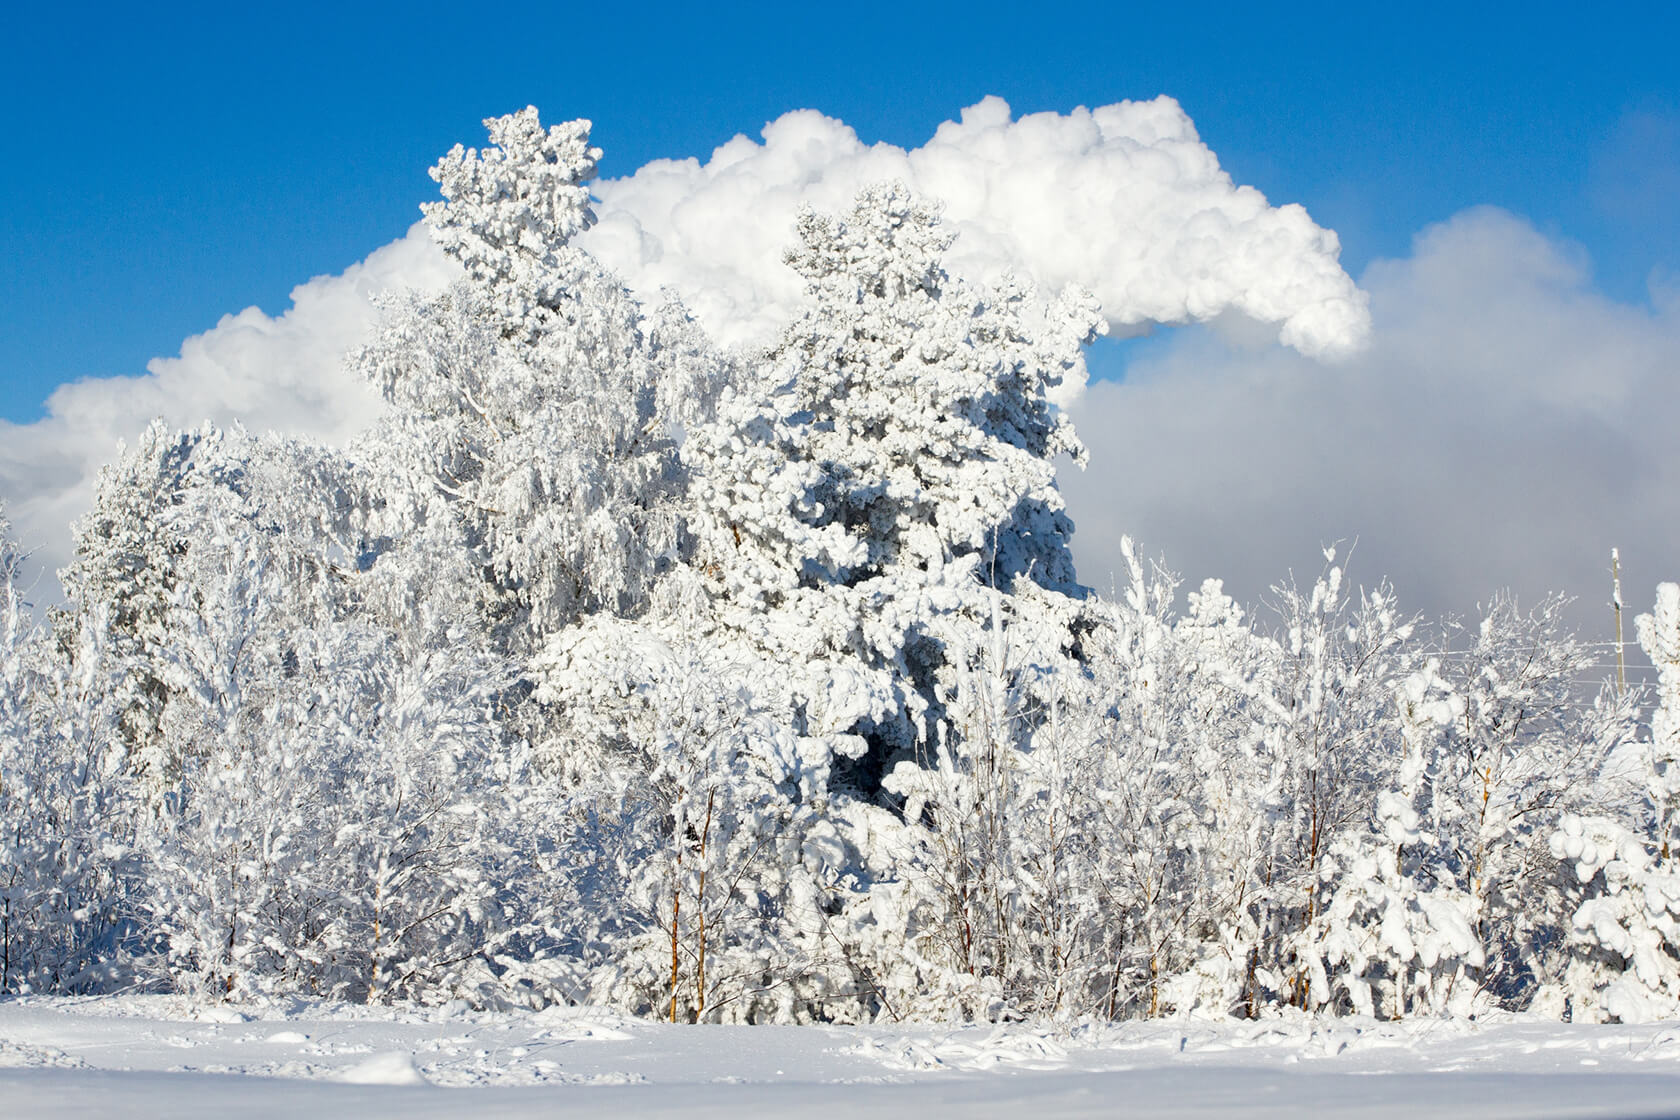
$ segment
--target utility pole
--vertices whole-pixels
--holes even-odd
[[[1613,597],[1612,602],[1615,618],[1615,631],[1618,696],[1625,694],[1625,675],[1623,641],[1622,610],[1623,606],[1619,573],[1619,550],[1613,547],[1611,556],[1612,566]]]

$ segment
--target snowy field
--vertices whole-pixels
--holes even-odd
[[[1056,1033],[1034,1028],[676,1027],[572,1008],[525,1015],[446,1010],[386,1010],[303,1002],[255,1011],[196,1007],[175,997],[23,998],[0,1003],[0,1116],[78,1115],[179,1116],[630,1116],[849,1115],[925,1118],[936,1115],[1047,1117],[1112,1115],[1281,1117],[1306,1115],[1519,1117],[1680,1116],[1680,1024],[1633,1027],[1580,1026],[1506,1018],[1488,1022],[1271,1021],[1258,1023],[1097,1025]]]

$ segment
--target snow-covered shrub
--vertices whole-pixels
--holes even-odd
[[[828,799],[829,773],[823,743],[793,734],[785,712],[765,701],[782,690],[771,680],[777,668],[732,654],[687,624],[655,628],[601,617],[557,636],[538,663],[542,699],[566,709],[575,733],[608,745],[601,759],[617,802],[601,810],[617,819],[615,870],[588,904],[618,916],[618,940],[592,982],[595,997],[635,1011],[688,1021],[808,1020],[816,1015],[856,1017],[844,1007],[854,1000],[827,924],[847,848],[821,813]]]
[[[322,629],[290,626],[266,560],[234,533],[209,542],[226,556],[221,575],[182,590],[172,631],[169,684],[191,702],[171,707],[164,732],[186,746],[180,780],[146,836],[151,869],[147,907],[153,928],[166,939],[176,981],[222,996],[300,990],[362,1000],[472,996],[490,978],[488,956],[512,923],[500,910],[504,882],[515,869],[506,834],[514,824],[498,792],[509,777],[491,715],[493,696],[505,679],[495,659],[448,633],[401,636],[353,621]]]

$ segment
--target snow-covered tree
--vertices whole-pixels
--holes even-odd
[[[967,804],[1005,811],[984,790],[1006,779],[1031,732],[1021,712],[1056,665],[1073,665],[1082,601],[1068,550],[1070,530],[1054,480],[1054,457],[1084,455],[1056,401],[1085,376],[1080,349],[1098,323],[1091,301],[1075,292],[1048,304],[1021,284],[986,292],[948,276],[940,263],[951,239],[933,208],[894,184],[867,188],[843,220],[805,212],[787,260],[805,280],[809,307],[764,355],[753,376],[722,392],[716,422],[691,428],[682,450],[692,476],[698,571],[707,584],[720,641],[740,645],[746,655],[783,668],[785,706],[795,732],[832,760],[836,777],[830,813],[843,822],[856,851],[858,882],[869,881],[876,900],[848,913],[880,951],[892,953],[888,926],[923,910],[879,879],[926,873],[907,853],[940,851],[956,898],[970,869],[1001,883],[1006,856],[996,844],[983,854]],[[1007,972],[1001,942],[959,937],[944,963],[959,973]],[[867,804],[879,795],[924,806],[943,775],[937,812],[906,812],[908,828],[874,818]],[[998,642],[1010,631],[1007,665]]]
[[[1071,823],[1097,908],[1088,919],[1086,1007],[1111,1017],[1228,1012],[1236,1006],[1254,939],[1242,935],[1264,829],[1255,799],[1259,737],[1249,702],[1270,644],[1256,637],[1216,580],[1189,594],[1189,612],[1175,620],[1172,609],[1176,580],[1157,565],[1149,571],[1128,539],[1121,544],[1128,577],[1089,643],[1093,686],[1063,721],[1088,726],[1086,746],[1071,765],[1085,808]]]
[[[615,796],[601,811],[620,820],[615,897],[596,895],[593,905],[618,912],[624,929],[612,963],[595,981],[596,996],[633,1010],[692,1021],[808,1020],[816,1015],[856,1017],[845,1008],[856,1000],[826,921],[834,906],[846,847],[820,812],[828,799],[828,759],[813,740],[792,734],[784,711],[771,706],[780,692],[767,663],[735,657],[692,617],[659,627],[601,617],[567,631],[552,641],[536,666],[544,682],[539,696],[566,709],[576,734],[612,744],[606,783]]]
[[[1066,918],[1057,891],[1063,884],[1057,863],[1065,854],[1054,830],[1067,827],[1066,773],[1055,750],[1028,753],[1028,698],[1019,684],[1024,653],[1004,615],[1003,595],[992,591],[994,613],[982,647],[958,652],[954,684],[930,745],[896,764],[883,781],[883,790],[902,801],[902,820],[888,849],[896,857],[888,875],[871,890],[869,912],[879,926],[891,915],[893,937],[904,942],[883,964],[873,985],[895,1014],[923,1017],[954,1011],[967,1018],[995,1018],[1005,1012],[1054,1011],[1056,978],[1064,963],[1054,941]]]
[[[890,184],[866,189],[844,220],[804,213],[788,261],[805,280],[810,306],[765,355],[754,388],[724,393],[718,422],[692,431],[682,451],[694,477],[700,569],[709,580],[720,624],[777,663],[802,667],[802,732],[832,737],[837,754],[861,759],[852,780],[871,791],[895,750],[931,743],[962,662],[992,612],[986,588],[1039,598],[1042,612],[1065,617],[1072,609],[1052,597],[1076,592],[1067,539],[1071,529],[1054,483],[1055,455],[1084,455],[1054,397],[1085,376],[1079,347],[1098,322],[1090,300],[1073,294],[1048,306],[1020,285],[985,294],[947,275],[940,262],[951,239],[932,207]]]
[[[1438,722],[1426,765],[1427,799],[1417,801],[1428,831],[1436,836],[1440,852],[1431,871],[1438,881],[1463,893],[1467,920],[1487,961],[1479,974],[1470,977],[1497,999],[1519,1002],[1547,980],[1546,948],[1556,943],[1562,898],[1553,894],[1559,878],[1545,842],[1564,812],[1590,810],[1605,762],[1631,731],[1632,705],[1605,693],[1595,702],[1583,702],[1581,681],[1589,675],[1593,652],[1563,627],[1563,598],[1550,596],[1526,612],[1504,594],[1494,598],[1464,649],[1447,648],[1441,671],[1458,711],[1456,719]]]
[[[1190,811],[1177,815],[1186,835],[1179,843],[1193,858],[1183,873],[1199,898],[1186,915],[1185,959],[1163,965],[1157,1009],[1181,1015],[1224,1015],[1256,1009],[1253,976],[1259,940],[1258,906],[1267,885],[1263,879],[1275,816],[1271,791],[1278,777],[1269,749],[1270,684],[1277,661],[1277,643],[1260,632],[1217,580],[1207,580],[1187,597],[1187,610],[1171,626],[1177,658],[1153,661],[1154,671],[1134,680],[1140,696],[1154,689],[1168,698],[1183,695],[1181,714],[1168,728],[1179,743],[1179,758],[1166,779],[1168,796],[1188,800]],[[1148,702],[1158,706],[1174,704],[1158,696]],[[1143,804],[1155,804],[1160,797],[1146,797]]]
[[[1639,642],[1657,671],[1657,705],[1651,716],[1649,737],[1638,745],[1643,789],[1634,812],[1617,817],[1606,814],[1565,816],[1550,837],[1550,852],[1572,870],[1584,896],[1571,917],[1576,951],[1565,980],[1572,1018],[1587,1021],[1611,1018],[1627,1023],[1672,1018],[1680,1008],[1680,837],[1675,830],[1680,821],[1680,584],[1659,584],[1654,610],[1635,621]]]
[[[888,789],[906,798],[905,816],[927,870],[907,865],[900,874],[912,894],[930,895],[917,924],[924,975],[906,978],[925,993],[922,1003],[939,993],[969,1014],[1148,1014],[1158,1006],[1159,987],[1190,926],[1195,894],[1187,877],[1189,837],[1181,826],[1196,793],[1176,726],[1192,694],[1168,621],[1175,582],[1162,571],[1147,573],[1127,540],[1122,544],[1131,575],[1124,600],[1094,608],[1082,644],[1087,663],[1032,664],[1033,652],[1045,646],[1029,610],[1005,615],[1006,596],[993,591],[997,611],[984,646],[962,676],[947,709],[957,732],[941,740],[933,767],[902,760],[888,777]]]
[[[1583,817],[1565,814],[1549,839],[1550,852],[1572,870],[1585,895],[1570,917],[1575,953],[1562,980],[1571,1019],[1583,1022],[1610,1020],[1639,1023],[1673,1018],[1680,1007],[1680,870],[1652,844],[1649,836],[1607,816]]]
[[[1427,753],[1439,726],[1460,719],[1464,703],[1440,676],[1440,660],[1431,658],[1397,685],[1396,696],[1403,754],[1391,788],[1378,790],[1371,829],[1351,831],[1333,840],[1323,868],[1327,900],[1319,919],[1312,951],[1322,1002],[1343,998],[1356,1013],[1389,1017],[1470,1010],[1485,959],[1481,940],[1471,926],[1471,897],[1441,870],[1449,854],[1438,835],[1424,829],[1418,806],[1426,801]]]
[[[475,996],[494,979],[488,957],[513,923],[500,911],[515,864],[508,840],[519,823],[501,797],[511,775],[491,718],[494,695],[507,679],[497,660],[462,633],[446,630],[399,635],[351,618],[312,628],[290,614],[286,588],[257,541],[217,524],[199,546],[223,557],[215,572],[178,593],[171,621],[167,683],[183,699],[166,710],[164,736],[183,747],[180,778],[145,839],[152,868],[147,906],[151,926],[166,940],[176,981],[222,997],[281,991],[313,991],[362,1000]]]
[[[68,601],[56,616],[65,655],[76,655],[79,629],[94,623],[102,628],[101,656],[111,659],[127,764],[155,798],[179,778],[182,744],[167,742],[163,729],[168,707],[181,697],[167,682],[171,623],[184,617],[179,602],[204,580],[220,579],[221,552],[206,544],[214,526],[262,545],[274,593],[286,596],[296,624],[323,623],[343,602],[345,569],[354,568],[356,547],[347,519],[353,504],[345,463],[326,449],[299,441],[250,435],[238,427],[177,432],[155,422],[117,463],[102,472],[93,510],[77,525],[73,561],[60,575]]]
[[[1276,1002],[1314,1009],[1332,998],[1332,987],[1314,947],[1329,894],[1324,862],[1339,839],[1367,831],[1379,791],[1390,788],[1402,751],[1392,704],[1392,683],[1410,673],[1417,656],[1411,640],[1415,623],[1400,616],[1393,592],[1386,585],[1351,596],[1333,549],[1326,549],[1324,571],[1308,591],[1291,581],[1273,588],[1280,632],[1263,702],[1265,778],[1252,794],[1267,811],[1266,846],[1258,875],[1260,883],[1249,901],[1254,943],[1250,974],[1250,1009]]]
[[[621,283],[569,240],[594,222],[584,181],[593,176],[599,152],[587,145],[588,121],[543,128],[530,108],[485,122],[495,146],[479,151],[455,147],[432,171],[445,200],[424,206],[428,228],[466,275],[438,297],[403,296],[389,303],[381,332],[350,364],[380,389],[393,408],[360,444],[355,455],[387,483],[380,497],[382,535],[398,537],[429,521],[453,518],[490,578],[481,589],[482,609],[508,651],[526,655],[547,635],[594,611],[633,615],[644,609],[650,584],[676,554],[678,524],[667,502],[676,487],[676,435],[660,409],[659,370],[668,357],[692,383],[693,333],[683,331],[681,310],[663,310],[652,338],[641,306]]]
[[[113,662],[102,646],[104,629],[88,624],[71,636],[77,644],[74,670],[56,655],[55,643],[34,624],[18,581],[22,556],[0,514],[0,993],[98,990],[125,975],[130,955],[130,910],[136,870],[132,849],[134,815],[116,741]]]

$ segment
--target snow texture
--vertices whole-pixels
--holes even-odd
[[[1226,1025],[1138,1024],[1048,1032],[1028,1026],[965,1028],[678,1028],[597,1013],[483,1014],[447,1008],[389,1013],[314,1001],[267,1006],[239,1015],[207,1016],[178,1000],[148,996],[76,1001],[36,998],[0,1003],[0,1105],[16,1118],[112,1114],[279,1117],[322,1115],[437,1117],[493,1112],[499,1116],[735,1116],[750,1114],[907,1117],[947,1114],[1060,1117],[1111,1116],[1120,1107],[1159,1117],[1432,1116],[1489,1118],[1671,1115],[1680,1080],[1680,1027],[1587,1027],[1507,1018],[1483,1022],[1397,1024],[1363,1020],[1322,1026],[1298,1018]]]

